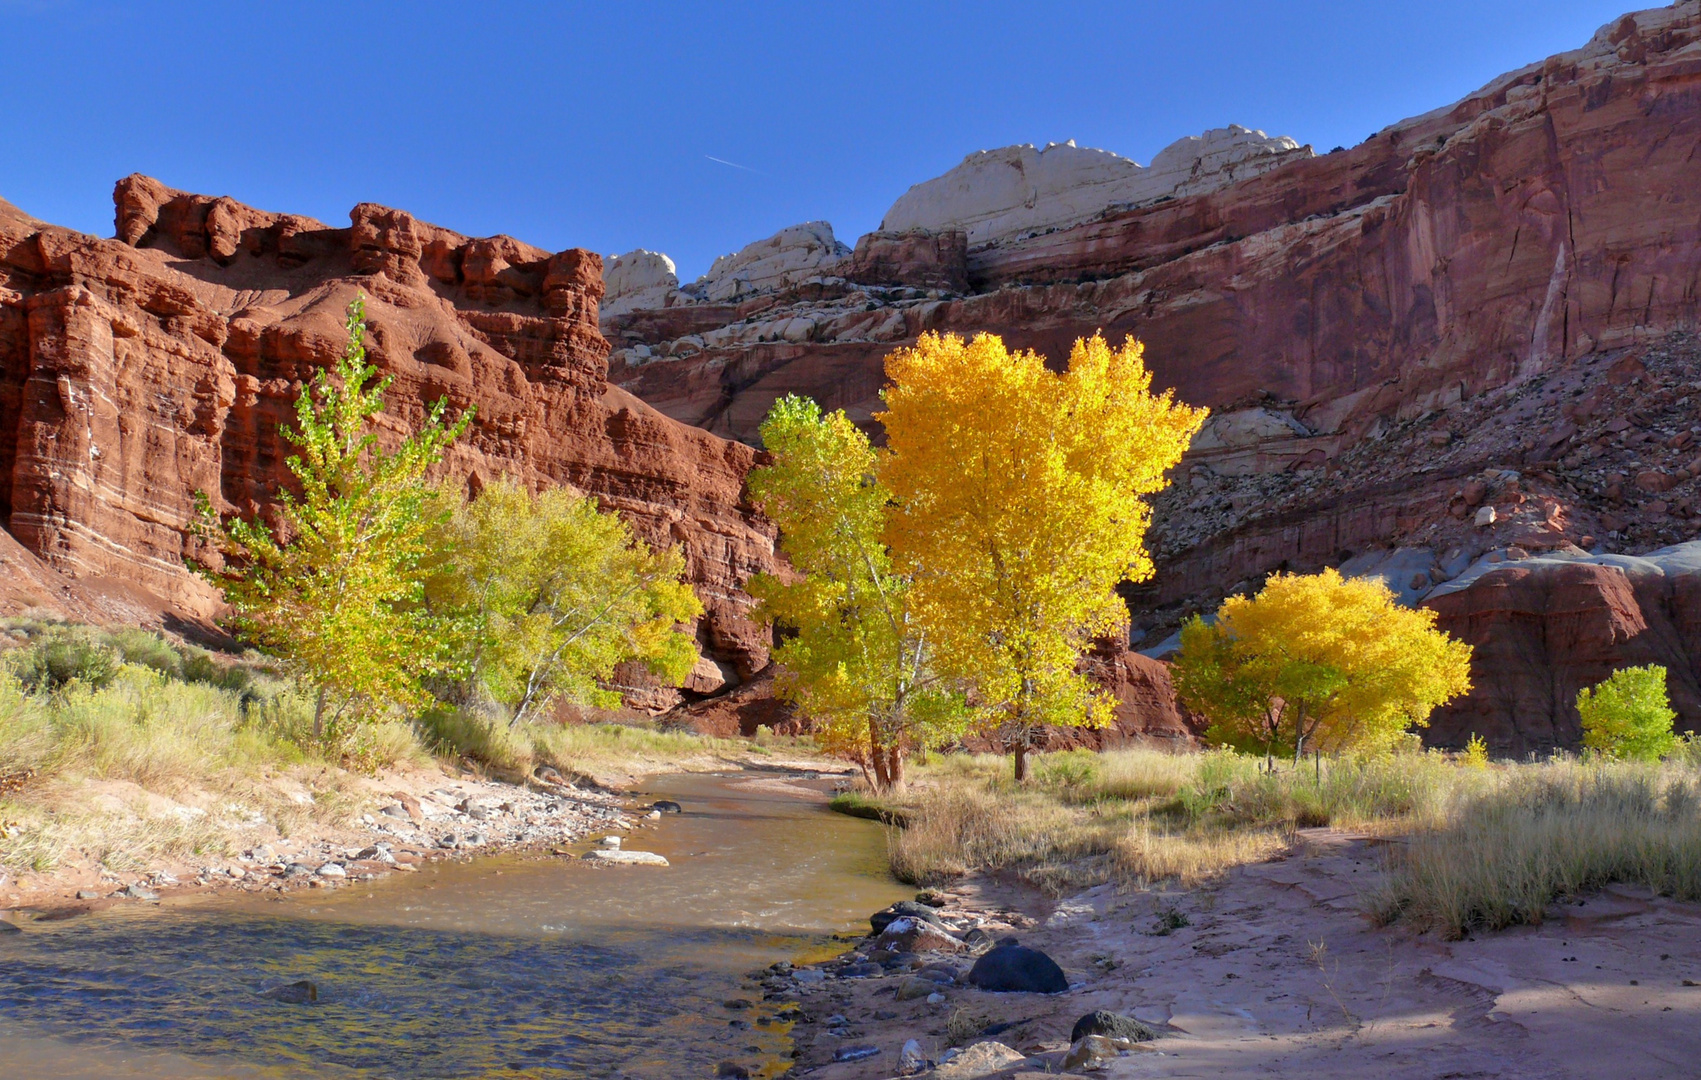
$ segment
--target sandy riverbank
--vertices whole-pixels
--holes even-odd
[[[1286,857],[1233,870],[1210,886],[1188,891],[1121,891],[1106,885],[1057,902],[985,878],[949,891],[941,914],[954,929],[978,925],[1049,953],[1065,969],[1071,989],[1056,995],[986,993],[957,984],[938,988],[943,1000],[899,999],[906,972],[863,978],[838,977],[841,961],[818,966],[827,978],[794,985],[803,1013],[796,1028],[798,1074],[817,1080],[870,1080],[898,1075],[900,1048],[912,1038],[933,1062],[948,1052],[948,1029],[1008,1027],[964,1041],[997,1040],[1024,1057],[990,1076],[1037,1076],[1058,1070],[1076,1019],[1099,1008],[1133,1016],[1159,1030],[1160,1038],[1121,1055],[1097,1075],[1112,1077],[1411,1077],[1587,1078],[1628,1075],[1651,1080],[1694,1076],[1701,1045],[1701,907],[1621,886],[1551,907],[1543,923],[1449,942],[1397,928],[1376,928],[1360,912],[1360,896],[1381,871],[1379,840],[1343,831],[1303,829]],[[974,952],[926,957],[968,971]],[[878,1051],[859,1061],[833,1062],[851,1046]]]

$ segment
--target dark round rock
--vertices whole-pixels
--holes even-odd
[[[746,1067],[737,1063],[729,1061],[721,1061],[717,1067],[716,1076],[719,1080],[748,1080],[750,1073]]]
[[[679,803],[669,800],[661,800],[652,804],[651,809],[657,811],[664,813],[682,813],[682,807]]]
[[[878,976],[884,974],[884,970],[878,963],[868,962],[852,963],[840,970],[838,974],[842,978],[864,978]]]
[[[870,916],[870,923],[874,934],[879,934],[892,922],[899,918],[907,917],[926,921],[938,925],[942,925],[937,912],[932,908],[914,901],[906,901],[897,902],[885,909]]]
[[[1068,989],[1067,979],[1060,967],[1044,952],[1016,944],[1000,943],[976,960],[965,980],[968,984],[987,991],[1006,992],[1060,993]]]
[[[303,1004],[316,1002],[318,998],[318,987],[312,982],[305,979],[296,982],[277,986],[261,992],[259,996],[271,1000],[291,1004]]]
[[[977,946],[991,940],[993,936],[983,928],[977,927],[968,931],[963,937],[963,941],[970,946]]]
[[[1135,1042],[1151,1041],[1157,1037],[1157,1033],[1153,1028],[1134,1018],[1104,1010],[1100,1010],[1082,1016],[1075,1024],[1070,1037],[1072,1043],[1090,1035],[1096,1035]]]
[[[918,959],[917,953],[909,952],[876,952],[872,958],[877,963],[887,970],[912,967]]]

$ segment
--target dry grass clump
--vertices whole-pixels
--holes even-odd
[[[1557,761],[1496,770],[1495,783],[1461,798],[1441,825],[1416,834],[1391,858],[1387,885],[1371,899],[1371,912],[1384,923],[1403,918],[1416,926],[1455,939],[1475,928],[1496,929],[1519,923],[1539,923],[1550,903],[1614,882],[1636,884],[1685,900],[1701,899],[1701,776],[1687,762],[1657,766],[1617,763]]]
[[[881,813],[908,826],[891,834],[888,853],[897,877],[918,884],[936,884],[975,870],[1013,870],[1034,883],[1058,892],[1110,880],[1145,882],[1170,879],[1193,885],[1230,867],[1264,859],[1285,847],[1295,828],[1330,824],[1386,832],[1408,830],[1437,823],[1460,787],[1480,783],[1438,755],[1408,751],[1389,757],[1263,768],[1262,760],[1226,751],[1179,755],[1145,748],[1103,752],[1075,751],[1036,755],[1029,784],[1015,785],[1006,758],[990,755],[947,755],[914,770],[909,788],[898,797],[876,798],[867,792],[849,792],[840,802],[866,817]]]

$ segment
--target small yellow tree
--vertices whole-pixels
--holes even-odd
[[[1131,338],[1115,350],[1101,337],[1077,341],[1062,375],[1035,352],[1009,352],[999,337],[926,334],[912,347],[888,356],[885,425],[890,451],[881,473],[897,504],[886,531],[896,567],[913,580],[911,604],[918,626],[934,644],[938,667],[972,687],[992,729],[1013,756],[1016,778],[1026,779],[1027,753],[1041,725],[1093,726],[1108,720],[1109,704],[1076,670],[1084,645],[1123,626],[1127,613],[1114,588],[1122,581],[1149,578],[1153,565],[1142,543],[1151,517],[1145,497],[1160,490],[1207,414],[1175,401],[1171,392],[1153,395],[1140,344]]]
[[[1213,722],[1207,734],[1212,741],[1270,753],[1292,751],[1296,761],[1307,749],[1376,751],[1389,747],[1408,727],[1425,725],[1434,708],[1469,690],[1470,646],[1436,629],[1433,610],[1401,608],[1381,579],[1345,579],[1333,568],[1314,575],[1275,574],[1256,598],[1230,597],[1222,604],[1212,625],[1195,616],[1184,628],[1173,671],[1178,693],[1187,705]]]

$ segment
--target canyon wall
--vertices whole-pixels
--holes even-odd
[[[712,304],[682,290],[665,304],[605,318],[611,379],[677,419],[753,444],[760,419],[780,394],[804,393],[874,429],[885,354],[926,332],[993,332],[1059,360],[1081,335],[1138,336],[1157,381],[1216,414],[1156,503],[1155,579],[1127,589],[1134,645],[1160,656],[1181,619],[1280,571],[1342,565],[1383,574],[1413,604],[1475,567],[1548,555],[1648,551],[1695,538],[1700,521],[1701,351],[1691,333],[1701,315],[1701,2],[1688,1],[1615,19],[1582,47],[1506,74],[1455,104],[1389,126],[1357,145],[1320,154],[1243,129],[1179,144],[1149,171],[1115,156],[1059,144],[985,152],[905,195],[852,253]],[[1437,717],[1431,739],[1452,746],[1477,728],[1503,753],[1575,743],[1574,684],[1604,662],[1647,650],[1597,644],[1604,652],[1485,648],[1472,698]],[[1481,599],[1436,599],[1447,623],[1486,644],[1492,609],[1533,637],[1569,635],[1540,585]],[[1682,597],[1641,604],[1630,642],[1684,617]],[[1654,653],[1693,672],[1701,657],[1682,637]],[[1161,173],[1188,178],[1160,194],[1142,187]],[[1593,604],[1615,611],[1624,605],[1598,588]],[[1685,699],[1684,724],[1701,726]]]
[[[288,446],[279,435],[305,382],[342,353],[344,308],[357,294],[366,296],[370,358],[394,383],[387,392],[382,437],[398,437],[442,397],[453,415],[475,409],[473,425],[445,458],[443,473],[472,490],[504,474],[531,485],[565,484],[622,513],[650,543],[683,548],[691,579],[708,609],[697,632],[708,658],[688,686],[707,693],[766,664],[767,632],[746,620],[745,577],[774,565],[773,532],[744,502],[743,481],[756,452],[668,418],[606,380],[608,346],[598,330],[602,259],[578,248],[552,254],[504,236],[470,239],[377,204],[355,206],[347,229],[172,190],[147,177],[131,176],[116,186],[117,239],[99,239],[37,221],[4,203],[0,213],[0,524],[56,579],[121,581],[157,596],[157,608],[204,619],[216,611],[216,595],[184,569],[185,560],[210,558],[189,529],[196,491],[206,492],[220,511],[261,515],[287,475]]]

